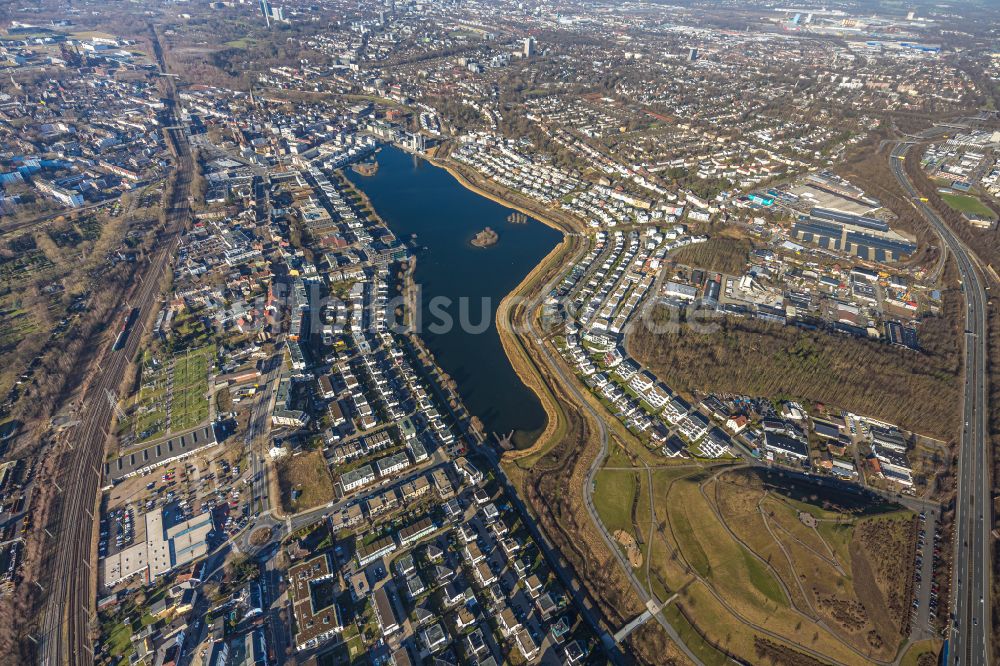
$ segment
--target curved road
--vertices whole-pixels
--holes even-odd
[[[959,467],[961,497],[956,539],[957,549],[954,590],[958,619],[953,630],[953,649],[949,664],[989,664],[989,644],[987,635],[989,604],[984,602],[989,593],[989,516],[983,514],[989,494],[987,435],[986,334],[986,299],[984,286],[966,247],[947,227],[932,209],[920,202],[918,195],[902,171],[899,157],[905,154],[910,144],[902,144],[893,151],[893,171],[956,258],[961,272],[967,301],[966,368],[965,426],[963,431]],[[602,448],[589,469],[584,494],[588,513],[643,603],[661,603],[639,581],[600,519],[592,500],[595,477],[608,453],[608,430],[601,417],[580,392],[574,377],[570,377],[542,341],[529,314],[526,318],[526,330],[562,383],[597,425]],[[702,663],[687,647],[673,628],[660,613],[655,613],[656,619],[688,657],[696,664]],[[561,275],[557,275],[537,293],[549,294]],[[528,314],[536,308],[526,308]],[[922,506],[924,502],[912,501]]]
[[[542,353],[549,368],[555,372],[562,384],[597,426],[601,444],[601,448],[588,472],[584,490],[585,506],[591,519],[609,550],[615,557],[642,603],[647,606],[650,602],[658,606],[664,601],[655,598],[638,580],[629,564],[600,519],[592,500],[595,476],[608,454],[608,429],[602,418],[580,392],[576,378],[567,376],[562,365],[553,356],[534,327],[533,314],[541,303],[541,299],[551,292],[563,274],[558,271],[553,278],[536,292],[541,295],[531,307],[524,308],[526,329],[537,348]],[[661,613],[657,612],[653,616],[675,643],[694,664],[702,666],[702,662],[685,644],[672,625],[668,623]],[[573,258],[567,261],[566,266],[577,263],[588,246],[584,243]]]
[[[992,463],[989,453],[987,349],[987,288],[977,266],[977,260],[934,210],[924,202],[904,171],[904,161],[912,142],[904,142],[895,147],[890,156],[892,170],[899,183],[912,198],[914,205],[931,225],[955,258],[961,277],[965,302],[965,384],[962,410],[963,422],[959,453],[952,592],[952,618],[948,664],[986,665],[990,663],[990,575],[991,571],[990,542],[990,489],[989,468]],[[932,129],[921,135],[927,139],[942,133],[942,129]]]

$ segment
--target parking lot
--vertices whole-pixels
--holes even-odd
[[[205,452],[156,469],[146,474],[128,478],[104,493],[98,555],[107,557],[145,539],[145,513],[162,509],[166,524],[173,524],[193,517],[208,511],[212,512],[217,531],[230,537],[245,525],[250,514],[249,493],[245,491],[246,466],[242,461],[243,451],[239,449],[227,451],[220,447],[214,447]]]
[[[911,620],[914,631],[929,636],[938,634],[938,627],[936,619],[939,602],[939,590],[935,581],[936,570],[941,564],[941,551],[943,539],[938,522],[938,511],[927,510],[918,515],[916,554],[914,564],[914,591],[911,612]]]

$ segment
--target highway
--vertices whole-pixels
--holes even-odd
[[[958,460],[958,481],[954,538],[954,557],[952,588],[952,620],[948,664],[989,664],[991,658],[989,636],[990,626],[990,531],[991,519],[989,470],[992,463],[989,452],[987,349],[987,299],[986,288],[975,259],[965,245],[951,230],[934,210],[924,202],[904,171],[904,161],[912,143],[906,142],[894,147],[890,159],[893,173],[922,215],[931,225],[954,257],[960,273],[965,301],[965,385],[962,409],[963,421]],[[923,139],[942,133],[939,128],[924,133]]]
[[[967,305],[966,366],[966,397],[963,408],[967,425],[963,432],[960,462],[961,506],[956,543],[961,546],[956,568],[954,590],[962,590],[961,598],[955,602],[962,616],[957,624],[964,627],[963,636],[952,641],[965,652],[961,659],[955,658],[959,651],[954,649],[949,664],[988,664],[989,590],[989,535],[990,515],[982,513],[989,500],[989,458],[987,446],[986,305],[986,295],[980,276],[967,250],[928,206],[921,206],[922,211],[957,258],[965,286]],[[527,328],[549,367],[596,424],[602,448],[589,469],[584,494],[588,513],[643,603],[661,604],[638,580],[601,520],[593,503],[594,480],[608,453],[608,430],[602,418],[579,391],[576,380],[566,372],[535,331],[531,320],[528,316]],[[693,662],[700,663],[660,613],[653,616]],[[900,169],[901,161],[893,157],[893,170],[916,202],[920,199]],[[915,510],[936,510],[936,504],[909,498],[895,498]],[[539,293],[550,293],[558,277],[541,288]],[[902,156],[908,146],[902,145],[893,154]],[[761,464],[753,459],[748,459],[750,464]],[[799,646],[807,652],[812,652],[805,646]]]
[[[91,634],[95,612],[96,578],[94,569],[96,513],[106,443],[115,410],[107,397],[108,391],[116,394],[135,355],[153,309],[159,307],[160,283],[172,260],[181,229],[190,216],[189,197],[193,168],[185,131],[171,127],[168,139],[176,158],[176,179],[167,208],[167,223],[158,240],[158,247],[145,266],[138,269],[139,284],[132,287],[128,303],[120,303],[109,327],[135,307],[139,309],[139,315],[121,350],[115,350],[109,339],[97,359],[96,374],[85,391],[80,414],[81,424],[61,435],[62,475],[57,482],[61,500],[56,537],[59,546],[45,564],[47,570],[42,582],[45,598],[38,643],[38,662],[52,666],[66,664],[91,664],[95,662]]]

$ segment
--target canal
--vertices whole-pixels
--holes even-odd
[[[480,418],[487,432],[504,433],[516,431],[519,445],[534,440],[546,424],[546,415],[536,395],[518,378],[502,346],[495,324],[496,307],[561,240],[561,233],[534,220],[519,225],[506,220],[513,211],[463,187],[448,172],[394,147],[386,147],[378,153],[379,170],[369,177],[347,171],[348,178],[367,194],[375,209],[401,240],[415,238],[417,263],[414,279],[422,290],[422,316],[421,335],[442,369],[455,380],[459,391],[471,413]],[[470,243],[474,236],[489,225],[500,237],[494,246],[479,249]],[[455,322],[450,326],[438,326],[444,313]]]

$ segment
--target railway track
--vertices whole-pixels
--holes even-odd
[[[98,363],[98,375],[85,392],[80,425],[62,437],[60,444],[64,462],[60,486],[64,501],[58,525],[58,548],[49,580],[44,618],[40,642],[40,663],[52,665],[94,663],[91,632],[96,586],[94,548],[95,514],[108,435],[112,424],[114,409],[106,397],[108,392],[117,393],[132,360],[136,355],[152,310],[159,305],[159,286],[176,248],[180,230],[189,213],[187,194],[190,188],[190,157],[182,147],[179,156],[178,178],[168,210],[168,222],[158,250],[148,262],[137,289],[132,295],[131,306],[139,309],[136,323],[120,350],[108,341]]]
[[[174,256],[180,233],[191,214],[189,202],[194,165],[186,134],[178,125],[176,95],[171,81],[168,90],[168,116],[170,120],[166,138],[176,164],[176,177],[166,205],[167,222],[157,242],[157,248],[143,269],[137,272],[140,282],[130,292],[127,305],[123,301],[109,316],[109,327],[133,307],[139,311],[131,331],[118,350],[111,340],[103,340],[104,349],[97,362],[97,375],[85,391],[79,426],[61,435],[56,445],[62,458],[61,475],[57,482],[63,502],[59,512],[55,551],[46,579],[44,609],[38,638],[38,662],[50,666],[69,664],[92,664],[95,660],[92,636],[97,582],[95,548],[96,512],[108,435],[113,422],[114,408],[107,398],[108,392],[116,394],[138,350],[153,309],[159,305],[160,283]],[[163,73],[167,73],[155,30],[150,28],[153,37],[154,53]]]

